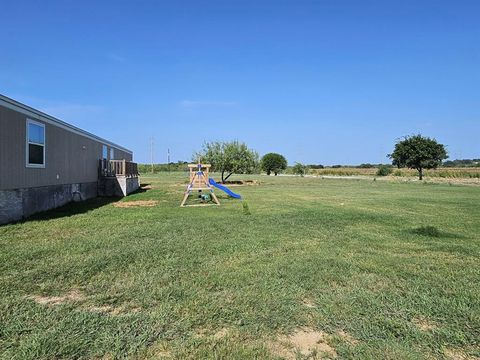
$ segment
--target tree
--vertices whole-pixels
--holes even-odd
[[[194,160],[196,160],[200,157],[204,163],[210,163],[212,166],[212,171],[221,172],[221,180],[223,184],[233,173],[252,173],[258,168],[258,154],[253,150],[249,149],[245,143],[241,143],[237,141],[230,142],[205,142],[202,150],[194,155]]]
[[[261,168],[269,175],[273,172],[277,177],[278,173],[286,169],[287,167],[287,161],[284,156],[281,155],[277,153],[269,153],[265,155],[264,155],[261,160]]]
[[[308,167],[300,163],[296,163],[292,168],[292,170],[295,175],[299,175],[303,177],[306,173],[308,169],[306,168]]]
[[[444,145],[439,143],[434,139],[428,137],[424,137],[419,134],[417,135],[403,137],[404,139],[396,143],[393,153],[386,155],[392,159],[392,164],[399,168],[406,167],[418,170],[419,174],[419,179],[423,180],[423,169],[434,169],[441,165],[444,159],[448,158],[448,155]]]

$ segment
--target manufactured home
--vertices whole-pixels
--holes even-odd
[[[133,153],[128,149],[71,125],[63,121],[4,96],[0,94],[0,224],[23,219],[35,213],[61,206],[72,201],[80,201],[99,196],[124,196],[139,188],[137,165],[133,161]]]

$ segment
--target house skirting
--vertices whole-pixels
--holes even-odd
[[[33,214],[62,206],[73,201],[80,201],[96,197],[98,193],[98,186],[97,182],[92,182],[88,183],[84,183],[57,185],[29,188],[10,190],[0,190],[0,224],[4,224],[10,222],[24,219]]]

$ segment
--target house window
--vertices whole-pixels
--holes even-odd
[[[45,168],[45,125],[28,119],[27,122],[27,134],[26,138],[27,142],[26,147],[26,163],[27,167],[38,167]]]
[[[108,149],[106,145],[102,145],[102,159],[107,160],[108,154]]]
[[[113,160],[114,158],[114,149],[112,148],[110,148],[110,160]]]

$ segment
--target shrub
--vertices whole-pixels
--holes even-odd
[[[299,175],[303,177],[306,173],[307,171],[307,167],[304,165],[300,163],[296,163],[292,168],[292,170],[295,175]]]
[[[376,173],[377,176],[387,176],[391,174],[392,172],[392,171],[391,167],[385,165],[381,165],[378,169]]]
[[[422,227],[415,228],[412,232],[418,235],[434,237],[439,237],[441,236],[441,232],[440,231],[437,227],[433,226],[420,226]]]

